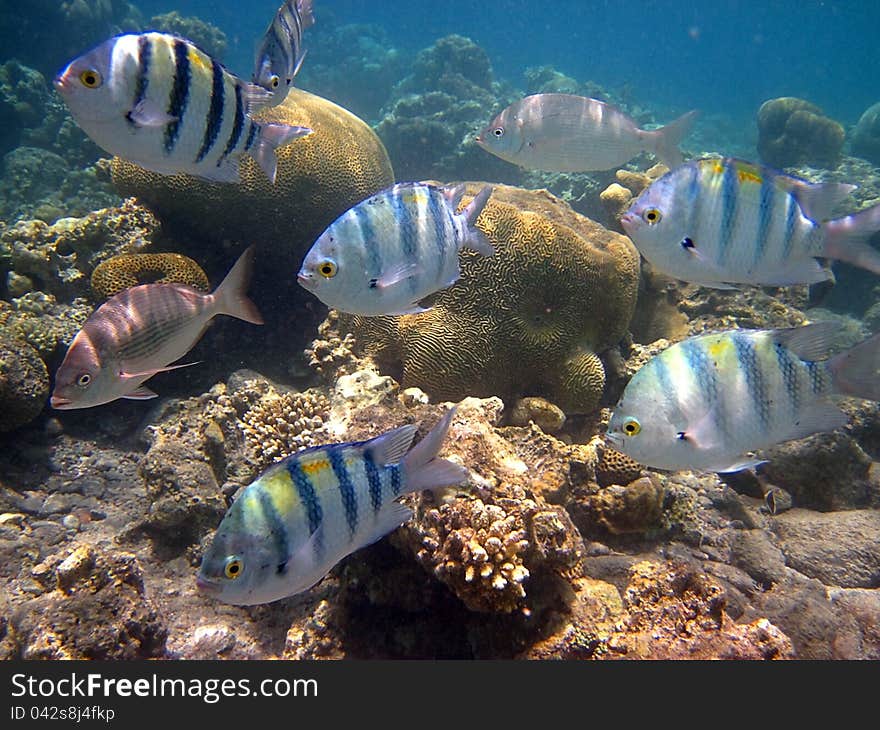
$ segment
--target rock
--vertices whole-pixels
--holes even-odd
[[[851,134],[851,149],[853,154],[867,160],[875,165],[880,165],[880,103],[876,103],[868,108],[860,117]]]
[[[849,588],[880,588],[880,542],[877,537],[880,532],[880,513],[876,510],[855,510],[826,513],[819,513],[802,509],[793,509],[775,517],[772,525],[787,565],[805,575],[822,581],[825,585]]]
[[[758,153],[763,163],[779,168],[807,164],[833,169],[840,159],[846,132],[839,123],[823,115],[821,109],[807,101],[793,97],[782,97],[765,101],[758,111]]]
[[[9,432],[30,422],[44,409],[49,396],[49,376],[45,365],[36,350],[28,344],[10,335],[8,331],[0,330],[0,433]]]

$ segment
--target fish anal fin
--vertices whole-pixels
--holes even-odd
[[[121,397],[125,399],[140,400],[145,400],[158,397],[157,394],[145,386],[141,386]]]

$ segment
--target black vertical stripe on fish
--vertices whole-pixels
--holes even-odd
[[[217,167],[220,167],[223,162],[236,147],[242,134],[244,122],[244,112],[241,87],[240,83],[235,82],[235,109],[233,126],[223,152],[217,162]]]
[[[265,521],[269,528],[272,541],[275,547],[278,572],[283,572],[285,566],[290,557],[289,546],[287,535],[287,528],[269,493],[263,487],[256,490],[259,504]]]
[[[330,464],[338,483],[339,490],[351,536],[353,537],[357,529],[358,521],[358,505],[353,482],[345,462],[345,458],[342,447],[329,447],[328,454]]]
[[[713,414],[713,421],[718,426],[722,433],[726,433],[727,429],[726,419],[723,410],[723,404],[719,394],[716,365],[703,348],[703,344],[698,341],[685,341],[681,344],[687,362],[696,377],[699,392],[703,397],[708,410]]]
[[[285,466],[297,489],[300,500],[305,508],[310,536],[322,527],[323,516],[321,505],[311,480],[303,470],[299,458],[292,458],[285,462]],[[319,535],[315,545],[316,552],[320,553],[323,549],[323,545]]]
[[[763,257],[767,242],[772,221],[772,215],[776,198],[773,182],[769,175],[765,174],[761,178],[760,189],[759,216],[753,261],[753,266],[757,266]]]
[[[173,39],[173,49],[175,60],[175,74],[172,88],[168,104],[167,112],[172,121],[168,123],[165,132],[164,145],[166,153],[170,154],[176,145],[183,122],[188,101],[191,83],[191,70],[188,55],[189,49],[187,43],[180,39]]]
[[[373,510],[374,516],[378,513],[382,505],[382,489],[381,476],[371,450],[367,449],[364,453],[365,470],[368,482],[370,499]]]
[[[249,119],[248,124],[249,126],[245,144],[245,150],[250,150],[255,140],[258,129],[258,125],[254,121]]]
[[[788,396],[793,416],[797,418],[800,407],[800,393],[795,360],[783,345],[776,343],[775,346],[777,362],[779,369],[783,379],[783,386]]]
[[[447,250],[446,232],[447,212],[448,208],[439,191],[428,189],[429,210],[429,214],[434,225],[435,241],[437,249],[438,259],[437,271],[442,273],[445,269]]]
[[[739,188],[738,177],[738,172],[733,164],[729,163],[723,166],[721,189],[722,210],[721,223],[719,234],[719,252],[718,263],[723,264],[726,259],[733,236],[737,213]]]
[[[806,365],[810,379],[811,392],[815,395],[821,395],[825,389],[825,364],[809,361]]]
[[[218,136],[223,123],[224,103],[224,89],[225,81],[223,69],[217,61],[212,59],[212,92],[209,112],[202,144],[195,161],[197,163],[202,161],[212,148]]]
[[[787,260],[790,254],[794,238],[797,217],[800,207],[794,196],[789,193],[787,196],[787,211],[784,236],[784,244],[782,256],[783,261]]]
[[[758,363],[754,344],[750,338],[735,336],[733,338],[738,363],[745,377],[747,390],[755,411],[758,415],[762,428],[766,433],[770,418],[769,403],[764,375]]]
[[[135,92],[133,100],[132,108],[126,115],[126,119],[131,126],[138,126],[132,117],[132,112],[142,104],[146,96],[149,77],[149,73],[152,60],[152,52],[153,46],[149,37],[145,33],[138,38],[138,67],[135,85]]]
[[[399,192],[394,192],[391,197],[394,216],[399,226],[401,246],[404,259],[407,264],[411,264],[417,260],[415,247],[418,234],[417,216],[413,214],[410,205],[418,207],[417,194],[414,196],[411,204],[406,203],[403,199],[403,194]],[[407,279],[410,290],[414,293],[418,282],[418,277],[412,276]],[[412,191],[406,194],[412,195]]]
[[[369,262],[368,274],[372,278],[379,279],[382,274],[382,257],[379,245],[379,238],[375,235],[372,223],[371,212],[365,209],[361,206],[356,206],[352,209],[360,231],[364,246]]]
[[[400,464],[390,464],[386,466],[391,476],[391,484],[392,490],[395,495],[400,495],[401,489],[401,481]]]

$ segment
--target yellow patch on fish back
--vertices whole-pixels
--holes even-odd
[[[739,161],[734,163],[734,166],[740,182],[751,182],[760,184],[764,181],[757,167],[744,162]]]
[[[190,64],[199,68],[204,71],[207,71],[211,69],[211,63],[207,56],[198,50],[195,46],[189,45],[188,48],[188,57]]]
[[[713,360],[718,361],[726,355],[730,354],[734,347],[732,342],[729,338],[723,337],[709,344],[707,350],[709,355]]]
[[[403,203],[412,204],[428,203],[427,192],[423,190],[414,190],[406,193],[400,196]]]
[[[286,515],[299,505],[299,497],[289,473],[284,467],[276,471],[265,474],[260,481],[261,486],[280,515]]]
[[[310,477],[326,469],[327,470],[331,468],[329,460],[324,456],[317,453],[312,455],[307,455],[300,459],[300,467],[303,472]]]

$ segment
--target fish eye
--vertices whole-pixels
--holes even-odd
[[[325,260],[318,266],[318,271],[323,277],[328,278],[332,278],[336,275],[337,271],[337,266],[334,262],[329,260]]]
[[[102,75],[96,70],[92,69],[88,69],[80,73],[79,78],[80,82],[86,87],[91,89],[98,88],[102,83]]]
[[[224,573],[227,578],[231,580],[237,579],[242,573],[244,565],[241,559],[232,556],[227,559],[224,569]]]
[[[657,208],[652,207],[645,210],[642,216],[645,222],[650,225],[654,225],[660,222],[662,215],[661,211]]]
[[[280,80],[279,76],[277,75],[272,75],[269,80],[270,83],[273,88],[277,88],[279,86]]]
[[[634,418],[628,418],[623,424],[623,431],[626,435],[631,436],[637,435],[641,430],[641,426],[638,420]]]
[[[498,139],[504,135],[504,128],[502,127],[497,127],[491,131]]]
[[[91,375],[88,373],[82,373],[77,380],[78,386],[82,387],[86,387],[90,384],[91,380]]]

